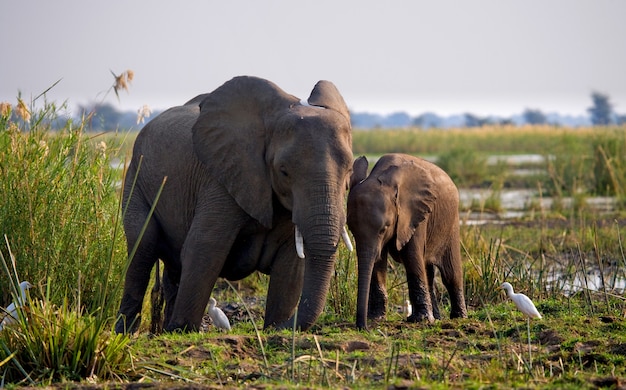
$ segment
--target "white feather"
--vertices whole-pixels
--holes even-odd
[[[209,303],[208,314],[212,321],[212,322],[216,327],[227,330],[232,330],[228,319],[224,312],[220,308],[216,307],[216,300],[211,296]]]
[[[501,286],[501,288],[505,289],[509,298],[513,301],[517,308],[524,314],[530,318],[536,318],[541,319],[542,317],[536,308],[532,300],[525,295],[520,293],[514,293],[512,285],[508,282],[504,282]]]
[[[17,312],[17,308],[23,306],[25,302],[26,298],[26,290],[32,287],[32,286],[28,281],[24,281],[19,284],[20,290],[20,295],[15,302],[12,302],[6,309],[2,309],[6,314],[5,316],[0,324],[0,331],[7,325],[15,323],[18,317]]]
[[[412,314],[412,306],[410,302],[411,301],[407,299],[405,302],[404,308],[404,312],[405,312],[407,317],[410,317]]]

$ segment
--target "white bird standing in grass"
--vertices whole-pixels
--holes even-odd
[[[411,316],[412,314],[412,306],[410,302],[411,301],[407,299],[405,302],[403,310],[406,315],[407,318]]]
[[[228,319],[224,312],[220,308],[216,307],[216,300],[211,296],[209,303],[208,314],[214,325],[215,326],[222,329],[229,330],[231,329],[231,327]]]
[[[512,285],[508,282],[504,282],[501,286],[502,289],[506,290],[508,296],[514,303],[519,310],[529,318],[536,318],[541,319],[542,317],[536,308],[532,300],[525,295],[520,293],[514,293]]]
[[[0,324],[0,331],[7,325],[15,323],[18,317],[17,312],[17,308],[23,306],[25,302],[26,298],[26,290],[32,287],[32,286],[28,281],[24,281],[19,284],[20,290],[20,295],[15,302],[13,302],[5,309],[0,309],[1,311],[5,312],[5,316]]]
[[[536,318],[541,319],[542,315],[539,313],[531,299],[525,295],[520,293],[514,293],[512,285],[508,282],[504,282],[501,286],[502,289],[506,290],[508,297],[513,301],[516,306],[527,318],[527,332],[529,355],[529,366],[532,367],[532,357],[530,337],[530,318]]]

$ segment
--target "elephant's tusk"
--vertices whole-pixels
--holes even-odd
[[[344,225],[342,232],[342,237],[347,248],[351,253],[353,251],[353,247],[350,238],[346,229]]]
[[[296,224],[295,229],[295,239],[296,251],[299,258],[303,259],[305,258],[303,242],[303,237]]]

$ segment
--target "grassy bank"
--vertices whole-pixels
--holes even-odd
[[[621,198],[625,196],[623,188],[626,184],[626,127],[563,128],[550,126],[505,127],[488,126],[483,128],[439,130],[425,130],[415,129],[356,131],[353,136],[353,150],[356,156],[363,154],[373,156],[391,152],[405,153],[425,157],[436,157],[439,165],[447,171],[459,186],[468,187],[513,185],[534,188],[540,186],[546,195],[561,196],[577,194],[617,196]],[[536,154],[545,157],[544,162],[525,168],[539,168],[547,173],[538,177],[529,177],[522,181],[512,180],[505,166],[500,165],[488,166],[487,157],[495,155],[515,155]]]
[[[538,306],[546,319],[531,322],[528,334],[526,322],[510,303],[488,305],[471,311],[468,319],[454,321],[444,319],[430,326],[403,322],[400,314],[391,313],[388,320],[373,325],[370,332],[356,332],[351,323],[339,322],[323,323],[307,333],[279,332],[264,332],[258,339],[249,323],[237,324],[234,332],[227,334],[211,331],[206,334],[160,336],[154,339],[143,336],[134,341],[134,349],[144,352],[138,357],[134,380],[159,380],[185,386],[221,384],[227,386],[266,388],[316,387],[383,388],[484,388],[545,387],[578,389],[614,385],[626,375],[626,328],[619,312],[591,314],[580,299],[543,300]]]
[[[399,311],[407,295],[403,268],[391,263],[388,280],[389,304],[387,320],[372,325],[369,333],[354,330],[356,292],[356,256],[341,247],[325,311],[315,327],[307,333],[260,331],[267,276],[255,275],[232,287],[220,282],[216,294],[235,325],[232,334],[219,333],[209,326],[207,333],[150,337],[145,332],[132,338],[111,335],[127,258],[120,220],[121,213],[119,183],[121,172],[112,161],[126,161],[134,135],[86,133],[84,123],[70,123],[58,132],[49,130],[58,108],[48,104],[28,118],[5,114],[0,120],[0,251],[5,271],[0,273],[0,295],[3,307],[12,300],[11,281],[28,279],[35,287],[29,291],[29,301],[16,326],[0,332],[0,385],[98,384],[113,387],[136,382],[164,381],[163,386],[197,385],[350,387],[363,388],[387,385],[478,387],[494,384],[513,386],[591,387],[625,377],[626,346],[623,290],[617,288],[626,276],[621,209],[610,215],[597,215],[582,207],[575,212],[536,209],[534,216],[500,225],[462,225],[466,294],[470,312],[469,319],[454,321],[444,319],[432,325],[406,323]],[[374,156],[391,151],[438,157],[461,185],[496,186],[511,182],[506,169],[487,165],[487,155],[528,153],[546,155],[545,176],[525,185],[542,187],[556,196],[570,194],[623,196],[626,160],[625,128],[566,129],[547,127],[444,130],[354,131],[354,153]],[[526,322],[497,287],[505,280],[532,298],[546,318],[531,323],[527,334]],[[448,297],[440,284],[440,305],[448,312]],[[601,279],[602,288],[591,283]]]

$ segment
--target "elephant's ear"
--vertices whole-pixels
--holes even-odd
[[[356,184],[358,184],[367,178],[368,161],[365,156],[360,156],[354,161],[353,166],[353,171],[351,175],[349,186],[351,190]]]
[[[279,115],[300,100],[286,93],[273,83],[260,78],[241,76],[227,82],[206,96],[200,104],[200,114],[192,129],[194,150],[200,160],[207,167],[211,177],[223,185],[243,210],[266,227],[271,227],[273,214],[271,181],[265,159],[266,141],[266,124],[276,121],[271,117]]]
[[[332,82],[324,80],[320,80],[315,86],[310,95],[307,101],[311,105],[322,107],[336,111],[343,115],[350,122],[350,117],[348,108],[342,96],[336,87]]]
[[[398,211],[396,248],[399,250],[412,238],[418,225],[423,222],[432,211],[436,202],[435,184],[431,174],[423,167],[412,161],[406,161],[400,165],[397,186],[397,205]]]
[[[201,94],[188,101],[183,105],[187,106],[192,105],[199,106],[202,102],[209,94],[207,93],[203,94]]]

